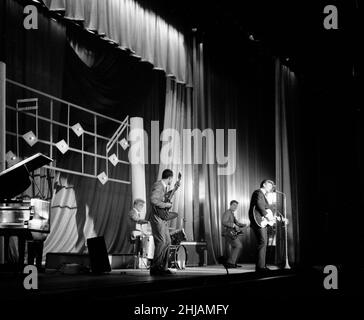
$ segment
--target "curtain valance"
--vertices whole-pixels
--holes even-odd
[[[52,11],[64,11],[65,18],[79,21],[83,21],[85,28],[89,30],[94,31],[115,42],[123,49],[129,49],[138,57],[153,64],[155,69],[161,69],[165,71],[167,76],[173,76],[179,82],[191,85],[191,66],[190,61],[189,46],[184,35],[175,28],[151,11],[142,7],[133,0],[44,0],[45,5]]]

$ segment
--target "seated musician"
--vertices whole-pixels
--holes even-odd
[[[246,224],[239,223],[234,214],[238,206],[238,201],[232,200],[230,203],[230,207],[223,215],[222,221],[223,229],[223,235],[225,238],[225,253],[227,260],[226,267],[233,268],[242,267],[236,263],[239,255],[242,248],[242,244],[240,238],[239,240],[238,234],[241,233],[241,228],[246,226]]]
[[[130,235],[130,239],[134,242],[135,240],[136,247],[136,251],[137,253],[141,253],[142,247],[142,236],[147,235],[151,235],[150,227],[147,220],[141,218],[145,203],[145,201],[141,199],[135,199],[133,203],[133,208],[129,211],[128,215],[132,222],[132,230]]]

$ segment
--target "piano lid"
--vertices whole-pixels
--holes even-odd
[[[41,153],[38,153],[24,160],[19,162],[13,166],[5,170],[0,173],[0,199],[10,199],[14,197],[23,192],[30,186],[31,182],[29,175],[31,172],[43,166],[48,164],[54,160],[46,156]]]

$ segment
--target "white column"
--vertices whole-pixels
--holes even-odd
[[[6,111],[6,67],[5,63],[0,61],[0,172],[6,169],[5,155],[6,153],[6,117],[5,119]],[[4,256],[3,239],[4,238],[0,237],[0,263],[4,263]]]
[[[133,201],[136,199],[142,199],[146,202],[145,168],[145,165],[147,157],[147,154],[145,154],[145,146],[149,143],[146,140],[146,134],[144,134],[143,118],[139,117],[131,117],[130,120],[130,125],[129,140],[130,144],[129,155],[129,160],[131,164],[131,175],[132,197]],[[145,209],[142,216],[143,219],[145,216]]]

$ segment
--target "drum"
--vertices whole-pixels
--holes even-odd
[[[154,249],[155,249],[153,236],[151,235],[143,235],[141,239],[142,241],[142,257],[145,258],[149,259],[153,259],[154,255]]]
[[[185,229],[180,229],[170,232],[171,241],[172,245],[179,245],[182,241],[186,241],[186,236],[184,230]]]
[[[186,248],[182,245],[171,245],[170,247],[169,260],[169,267],[172,268],[181,269],[179,270],[185,269],[187,260],[187,252]]]

